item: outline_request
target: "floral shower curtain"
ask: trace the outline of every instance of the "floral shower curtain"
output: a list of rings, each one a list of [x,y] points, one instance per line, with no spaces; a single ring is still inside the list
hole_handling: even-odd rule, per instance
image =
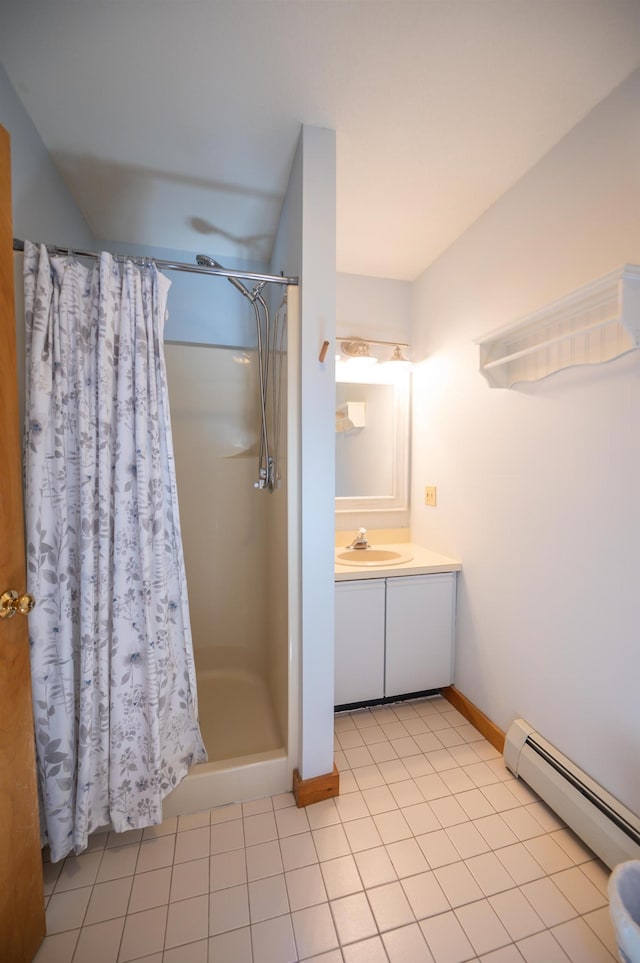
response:
[[[43,835],[54,861],[85,848],[91,831],[110,822],[118,832],[161,822],[163,797],[184,777],[190,765],[207,759],[197,723],[196,686],[178,512],[162,338],[169,281],[151,264],[118,263],[105,252],[91,269],[72,258],[49,257],[47,249],[26,242],[25,247],[26,373],[25,466],[28,590],[38,601],[29,618],[34,713]]]

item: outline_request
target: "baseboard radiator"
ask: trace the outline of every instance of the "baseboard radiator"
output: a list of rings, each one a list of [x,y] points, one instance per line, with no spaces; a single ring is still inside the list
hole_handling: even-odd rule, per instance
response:
[[[526,782],[546,803],[609,868],[629,859],[640,859],[640,819],[600,786],[524,721],[517,718],[507,732],[504,750],[504,761],[511,772]]]

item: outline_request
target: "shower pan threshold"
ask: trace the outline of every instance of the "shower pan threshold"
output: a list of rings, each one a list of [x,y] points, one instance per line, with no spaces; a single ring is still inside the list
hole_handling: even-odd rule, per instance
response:
[[[280,748],[271,751],[193,766],[181,784],[166,797],[163,803],[163,818],[167,818],[202,811],[220,806],[287,792],[292,789],[292,771],[286,750]]]
[[[198,671],[198,696],[201,733],[208,752],[209,762],[192,767],[181,784],[167,796],[163,804],[163,817],[182,815],[236,802],[240,802],[288,791],[292,788],[292,768],[282,741],[265,681],[260,675],[246,670],[225,669]]]

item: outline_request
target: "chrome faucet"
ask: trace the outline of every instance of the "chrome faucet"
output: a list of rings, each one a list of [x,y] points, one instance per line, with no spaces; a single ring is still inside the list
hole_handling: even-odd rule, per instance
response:
[[[367,549],[369,546],[366,530],[365,528],[360,528],[354,540],[347,548],[350,549]]]

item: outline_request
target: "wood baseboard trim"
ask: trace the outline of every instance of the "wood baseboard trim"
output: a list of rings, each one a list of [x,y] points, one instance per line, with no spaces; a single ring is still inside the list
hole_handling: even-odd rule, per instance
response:
[[[293,771],[293,791],[296,803],[299,808],[339,795],[339,772],[334,764],[333,771],[319,776],[304,780],[300,776],[298,769]]]
[[[498,727],[476,706],[453,686],[448,686],[441,690],[441,695],[454,706],[468,721],[474,725],[491,744],[502,754],[503,752],[506,734]]]

